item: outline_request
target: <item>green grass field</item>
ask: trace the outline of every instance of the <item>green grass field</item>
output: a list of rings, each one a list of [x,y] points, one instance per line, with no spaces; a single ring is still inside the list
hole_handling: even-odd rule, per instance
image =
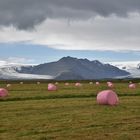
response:
[[[31,82],[25,83],[21,85],[15,82],[12,86],[8,88],[9,92],[9,96],[3,99],[0,99],[0,140],[62,140],[140,140],[140,86],[138,83],[136,89],[128,89],[128,83],[121,82],[115,83],[114,91],[118,94],[120,103],[118,106],[104,106],[96,104],[96,96],[99,91],[103,90],[108,88],[105,83],[101,83],[100,87],[94,84],[90,86],[88,82],[83,82],[83,87],[75,87],[73,82],[68,86],[64,86],[64,83],[62,82],[58,84],[58,90],[53,92],[47,91],[47,83],[44,82],[39,85],[36,84],[36,82]],[[0,86],[6,88],[6,83],[1,81]]]

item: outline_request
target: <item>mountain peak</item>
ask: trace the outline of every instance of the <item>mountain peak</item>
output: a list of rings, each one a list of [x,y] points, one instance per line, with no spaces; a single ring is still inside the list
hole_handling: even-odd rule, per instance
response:
[[[97,60],[93,60],[92,62],[96,64],[104,64],[102,63],[101,62]]]
[[[79,59],[74,57],[68,56],[66,57],[64,57],[59,60],[60,61],[81,61],[90,62],[87,58],[81,59],[83,58]]]
[[[42,75],[47,75],[60,79],[68,80],[71,79],[99,79],[110,78],[114,78],[120,76],[128,76],[129,74],[129,73],[123,70],[121,70],[114,66],[107,64],[103,64],[99,61],[98,60],[90,61],[87,59],[80,59],[68,56],[66,57],[64,57],[59,60],[55,62],[53,62],[42,64],[36,66],[28,67],[22,67],[19,69],[16,68],[15,71],[19,73],[33,74]]]
[[[63,57],[58,61],[62,61],[73,60],[77,60],[77,58],[72,57],[68,56],[67,57]]]

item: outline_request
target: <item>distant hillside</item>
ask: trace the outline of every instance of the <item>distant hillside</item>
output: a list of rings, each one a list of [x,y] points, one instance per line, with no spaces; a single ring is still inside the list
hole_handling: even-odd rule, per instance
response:
[[[127,72],[109,64],[104,64],[98,61],[99,60],[91,61],[87,60],[89,59],[79,59],[71,57],[67,56],[69,57],[64,57],[59,60],[55,62],[48,63],[42,64],[35,66],[30,66],[28,67],[24,66],[15,70],[18,71],[16,72],[30,74],[45,75],[49,75],[55,77],[55,79],[65,80],[69,79],[73,80],[74,79],[97,79],[110,78],[114,78],[120,76],[125,76],[129,75],[129,72]]]

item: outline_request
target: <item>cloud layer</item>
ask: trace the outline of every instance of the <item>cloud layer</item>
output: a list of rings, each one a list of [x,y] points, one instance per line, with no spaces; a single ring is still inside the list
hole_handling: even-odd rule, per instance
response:
[[[31,28],[35,25],[38,24],[43,21],[47,18],[58,18],[79,19],[85,19],[89,18],[94,17],[97,15],[100,15],[105,17],[114,14],[118,16],[125,16],[129,13],[134,12],[139,12],[140,10],[140,1],[138,0],[109,0],[38,0],[0,0],[0,24],[3,25],[10,25],[12,24],[17,27],[21,29],[26,29]]]
[[[25,58],[19,57],[21,58],[17,57],[9,57],[6,59],[0,59],[0,67],[3,66],[1,67],[11,65],[16,65],[14,64],[19,65],[24,64],[24,65],[28,63],[30,63],[34,60],[30,60]]]
[[[140,50],[140,31],[139,27],[140,23],[140,0],[76,0],[23,0],[0,0],[0,42],[22,42],[20,41],[36,44],[46,45],[50,47],[58,49],[62,49],[85,50]]]

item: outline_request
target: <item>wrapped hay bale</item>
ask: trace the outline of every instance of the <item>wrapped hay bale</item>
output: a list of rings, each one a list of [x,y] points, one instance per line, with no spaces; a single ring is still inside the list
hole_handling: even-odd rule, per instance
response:
[[[95,83],[96,85],[100,85],[100,83],[98,82]]]
[[[136,84],[129,84],[129,88],[131,89],[135,89],[136,88]]]
[[[113,86],[115,85],[111,82],[107,82],[107,86],[111,88],[115,87]]]
[[[4,97],[8,96],[8,91],[6,89],[2,88],[0,88],[0,97]]]
[[[117,105],[119,102],[118,96],[117,95],[114,91],[110,90],[104,90],[100,92],[99,92],[97,96],[97,103],[101,105]]]
[[[76,87],[81,87],[82,85],[82,84],[78,82],[76,83],[75,84]]]
[[[56,91],[57,90],[57,86],[51,83],[49,83],[48,86],[48,91]]]
[[[7,84],[6,86],[7,88],[11,87],[11,84]]]
[[[68,86],[69,84],[70,83],[65,83],[65,86]]]

